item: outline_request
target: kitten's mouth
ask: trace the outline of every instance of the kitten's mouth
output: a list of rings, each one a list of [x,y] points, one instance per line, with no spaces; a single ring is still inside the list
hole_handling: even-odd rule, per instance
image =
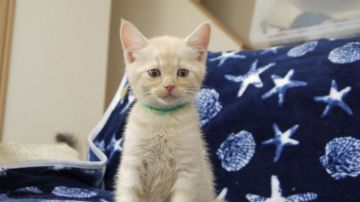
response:
[[[163,99],[168,100],[172,100],[177,98],[175,96],[171,94],[166,94],[168,95],[163,96]]]

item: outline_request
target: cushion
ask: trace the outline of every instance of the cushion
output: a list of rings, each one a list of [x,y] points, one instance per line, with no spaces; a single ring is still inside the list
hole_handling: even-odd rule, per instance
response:
[[[248,51],[209,52],[207,66],[208,73],[204,85],[196,100],[202,127],[216,178],[216,187],[230,202],[247,201],[255,202],[270,201],[348,201],[359,201],[360,169],[360,38],[337,40],[324,39],[294,46],[276,47],[264,50]],[[135,100],[130,91],[128,82],[124,78],[111,104],[102,120],[93,132],[92,137],[95,144],[108,158],[104,181],[106,189],[114,190],[114,176],[119,165],[123,139],[122,136],[128,112]],[[89,153],[92,160],[94,153]]]
[[[109,191],[101,189],[105,167],[106,157],[92,144],[90,144],[90,150],[92,153],[93,161],[80,161],[77,152],[65,144],[39,145],[16,143],[0,143],[0,201],[81,201],[100,201],[104,202],[113,200],[113,194]]]

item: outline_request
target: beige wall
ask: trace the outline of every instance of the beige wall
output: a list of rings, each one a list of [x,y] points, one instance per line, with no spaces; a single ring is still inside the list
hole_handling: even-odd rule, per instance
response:
[[[16,0],[15,17],[10,67],[6,106],[4,132],[4,140],[37,143],[52,143],[56,132],[70,132],[80,135],[84,139],[102,115],[104,107],[105,86],[110,15],[110,0]]]
[[[8,0],[0,0],[0,143],[2,140],[3,135],[2,133],[3,131],[4,115],[6,96],[8,72],[9,61],[10,57],[10,49],[11,45],[12,29],[14,13],[14,9],[15,5],[14,1]]]
[[[80,135],[85,138],[101,116],[104,109],[112,98],[123,72],[123,64],[121,46],[118,35],[120,22],[120,18],[123,17],[133,22],[147,36],[151,37],[166,34],[183,37],[190,33],[198,24],[208,20],[208,17],[188,0],[154,0],[148,1],[138,0],[22,0],[17,0],[8,88],[7,103],[5,115],[4,140],[37,143],[47,143],[52,142],[56,132],[70,132]],[[223,50],[238,49],[239,45],[217,26],[213,23],[213,31],[210,49],[219,51]]]
[[[190,33],[196,26],[205,21],[209,21],[209,18],[203,13],[189,0],[153,0],[149,1],[137,0],[114,0],[113,3],[112,10],[110,38],[108,74],[106,103],[109,103],[116,89],[123,72],[124,65],[123,64],[121,47],[118,35],[119,31],[120,19],[122,17],[132,22],[148,37],[152,37],[166,34],[184,37]],[[212,36],[209,49],[216,51],[238,49],[241,47],[213,22],[212,27]]]
[[[255,0],[223,0],[219,1],[209,0],[202,0],[201,2],[207,7],[219,18],[233,31],[240,37],[240,39],[249,45],[249,40],[250,28],[252,20],[253,13],[255,5]]]

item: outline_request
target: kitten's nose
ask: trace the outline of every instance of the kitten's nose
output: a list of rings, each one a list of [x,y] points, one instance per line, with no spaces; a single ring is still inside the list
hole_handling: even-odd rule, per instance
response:
[[[168,85],[164,87],[167,89],[168,93],[171,93],[175,87],[174,85]]]

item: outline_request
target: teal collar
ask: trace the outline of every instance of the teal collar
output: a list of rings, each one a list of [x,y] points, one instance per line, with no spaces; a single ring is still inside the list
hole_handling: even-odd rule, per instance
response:
[[[179,105],[172,108],[159,108],[146,104],[141,104],[144,108],[155,113],[162,115],[169,115],[179,111],[187,107],[188,105],[189,107],[189,103],[185,103],[180,105]]]

